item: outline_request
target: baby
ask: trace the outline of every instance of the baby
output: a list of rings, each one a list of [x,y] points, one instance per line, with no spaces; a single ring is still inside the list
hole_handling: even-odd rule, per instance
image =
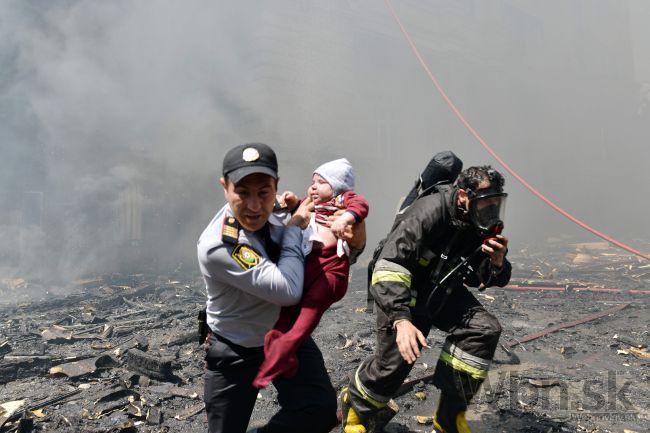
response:
[[[368,214],[368,203],[365,198],[353,192],[354,184],[354,173],[348,160],[344,158],[325,163],[314,171],[311,185],[307,191],[314,204],[314,212],[310,223],[303,233],[303,250],[305,254],[305,274],[303,296],[301,303],[290,307],[283,307],[274,328],[266,334],[264,344],[265,359],[253,383],[256,388],[263,388],[278,377],[289,377],[296,373],[298,366],[296,352],[301,343],[313,332],[325,311],[335,302],[339,300],[346,294],[350,264],[348,243],[341,239],[347,227],[364,220]],[[339,215],[333,215],[340,210],[345,210]],[[294,197],[286,197],[289,201]]]

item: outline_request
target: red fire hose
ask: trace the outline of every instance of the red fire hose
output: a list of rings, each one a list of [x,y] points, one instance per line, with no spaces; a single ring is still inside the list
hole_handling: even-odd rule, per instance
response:
[[[445,91],[429,68],[423,59],[417,47],[401,22],[389,0],[385,0],[388,9],[400,28],[403,34],[422,67],[440,94],[456,116],[465,127],[494,158],[501,166],[532,193],[553,209],[578,225],[610,243],[620,248],[645,259],[650,261],[650,255],[641,252],[593,228],[564,210],[557,205],[532,186],[508,165],[485,141],[464,117],[464,116],[447,95]]]
[[[650,290],[649,290],[614,288],[584,287],[574,287],[570,286],[562,287],[538,286],[520,286],[509,285],[500,289],[516,291],[539,291],[572,292],[589,292],[612,293],[647,294],[645,295],[650,295]],[[495,289],[499,289],[498,287],[493,288]]]

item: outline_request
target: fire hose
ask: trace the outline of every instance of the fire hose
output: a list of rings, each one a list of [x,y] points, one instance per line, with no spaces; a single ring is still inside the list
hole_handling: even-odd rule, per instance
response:
[[[384,0],[390,13],[397,23],[417,59],[429,78],[452,111],[459,120],[465,127],[498,163],[527,189],[550,207],[577,225],[610,243],[615,246],[647,260],[650,260],[650,255],[635,249],[593,228],[581,220],[570,214],[545,196],[530,184],[504,161],[487,143],[466,119],[462,113],[451,100],[435,76],[429,68],[421,55],[417,47],[396,13],[392,5],[390,0]]]

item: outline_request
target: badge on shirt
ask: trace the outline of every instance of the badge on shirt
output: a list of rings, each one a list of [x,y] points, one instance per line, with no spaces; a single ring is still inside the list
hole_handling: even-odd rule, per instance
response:
[[[231,255],[236,262],[245,270],[249,270],[256,266],[260,263],[261,259],[261,255],[254,249],[250,246],[245,244],[238,244],[234,249]]]

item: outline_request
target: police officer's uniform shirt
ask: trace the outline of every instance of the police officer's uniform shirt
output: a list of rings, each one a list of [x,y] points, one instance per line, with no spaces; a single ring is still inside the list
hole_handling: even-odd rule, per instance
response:
[[[217,214],[200,236],[197,248],[199,265],[206,284],[207,296],[207,322],[214,333],[242,346],[249,347],[263,346],[265,333],[272,328],[278,317],[281,306],[297,304],[302,296],[304,273],[304,257],[301,250],[302,234],[298,227],[284,227],[285,218],[280,214],[273,214],[269,220],[271,238],[282,247],[277,264],[272,262],[267,255],[261,233],[234,228],[229,223],[234,222],[230,208],[227,203]]]

